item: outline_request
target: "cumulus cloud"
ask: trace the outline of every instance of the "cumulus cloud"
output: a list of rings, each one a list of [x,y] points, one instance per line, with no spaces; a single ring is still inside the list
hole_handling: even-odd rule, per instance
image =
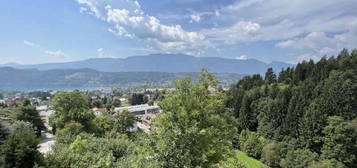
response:
[[[138,1],[119,1],[114,4],[106,4],[105,1],[85,0],[75,0],[80,4],[89,8],[89,11],[98,18],[104,20],[114,26],[108,29],[108,31],[116,35],[136,39],[140,39],[149,44],[152,48],[160,50],[163,52],[181,52],[195,54],[199,54],[202,49],[202,41],[205,37],[203,35],[197,32],[192,32],[186,31],[179,25],[168,25],[162,24],[160,20],[154,16],[151,16],[144,13]]]
[[[34,46],[36,45],[32,42],[25,40],[24,39],[23,43],[28,46]]]
[[[134,0],[113,1],[97,0],[75,0],[81,5],[80,12],[93,15],[113,25],[107,30],[118,36],[141,40],[147,43],[153,49],[171,53],[176,52],[180,52],[197,55],[203,52],[210,47],[217,47],[223,45],[231,45],[250,42],[274,41],[281,41],[275,46],[281,48],[293,48],[306,50],[308,54],[303,57],[316,53],[331,53],[337,50],[341,47],[349,47],[355,40],[357,35],[352,30],[347,23],[352,23],[357,20],[356,4],[354,0],[325,1],[325,0],[304,1],[298,0],[283,0],[279,1],[271,0],[247,0],[235,1],[233,4],[215,9],[211,11],[199,12],[195,11],[190,15],[179,17],[188,22],[206,25],[195,31],[188,31],[178,24],[165,24],[156,17],[145,13],[138,2]],[[337,44],[333,44],[332,40],[339,40]]]
[[[45,51],[44,52],[44,53],[51,56],[60,57],[64,57],[65,55],[65,53],[61,50],[49,51],[51,50],[47,50]]]

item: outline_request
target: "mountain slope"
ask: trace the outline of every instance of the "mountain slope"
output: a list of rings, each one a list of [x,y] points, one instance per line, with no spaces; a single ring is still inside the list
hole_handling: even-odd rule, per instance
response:
[[[267,68],[271,67],[278,72],[282,69],[294,65],[280,62],[273,62],[269,64],[253,59],[244,60],[228,59],[216,57],[195,57],[177,54],[151,54],[153,55],[141,56],[134,56],[123,59],[119,58],[104,58],[90,59],[82,61],[69,62],[65,63],[52,63],[32,65],[24,65],[12,64],[9,66],[16,68],[35,68],[40,70],[61,69],[79,69],[88,68],[104,72],[174,72],[172,73],[181,72],[200,72],[203,68],[207,68],[210,72],[221,73],[253,74],[258,73],[263,74]]]
[[[53,70],[46,70],[42,71],[35,69],[18,69],[7,67],[2,67],[0,70],[0,90],[14,90],[53,89],[93,89],[103,87],[120,87],[124,88],[143,87],[167,87],[171,85],[173,81],[186,77],[190,77],[196,80],[199,74],[198,72],[184,73],[151,72],[101,72],[90,69],[73,69],[63,70],[59,69]],[[243,77],[243,75],[228,73],[220,73],[216,76],[220,79],[222,85],[228,85],[237,81]]]

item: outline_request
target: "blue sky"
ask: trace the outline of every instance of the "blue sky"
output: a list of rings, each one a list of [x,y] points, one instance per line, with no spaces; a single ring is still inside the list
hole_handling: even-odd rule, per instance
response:
[[[236,59],[258,59],[266,62],[279,61],[294,63],[306,59],[318,59],[325,55],[334,55],[343,48],[352,49],[357,47],[357,4],[355,0],[195,0],[43,0],[25,1],[21,0],[0,0],[0,63],[15,62],[25,64],[30,64],[50,62],[62,62],[80,60],[91,58],[108,57],[124,58],[130,56],[157,53],[181,53],[201,57],[220,57]]]

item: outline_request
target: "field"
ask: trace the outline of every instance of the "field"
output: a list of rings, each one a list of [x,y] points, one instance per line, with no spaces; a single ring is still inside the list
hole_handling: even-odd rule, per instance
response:
[[[235,156],[235,160],[236,159],[238,160],[248,168],[269,168],[268,166],[257,160],[248,156],[243,152],[239,151],[237,151]]]

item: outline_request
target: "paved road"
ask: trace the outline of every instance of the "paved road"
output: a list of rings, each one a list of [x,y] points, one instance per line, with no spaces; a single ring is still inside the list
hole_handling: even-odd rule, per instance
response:
[[[42,153],[47,153],[51,151],[52,149],[52,144],[53,146],[55,142],[54,137],[55,136],[51,134],[46,132],[43,132],[41,138],[39,146],[40,145],[39,151]]]

